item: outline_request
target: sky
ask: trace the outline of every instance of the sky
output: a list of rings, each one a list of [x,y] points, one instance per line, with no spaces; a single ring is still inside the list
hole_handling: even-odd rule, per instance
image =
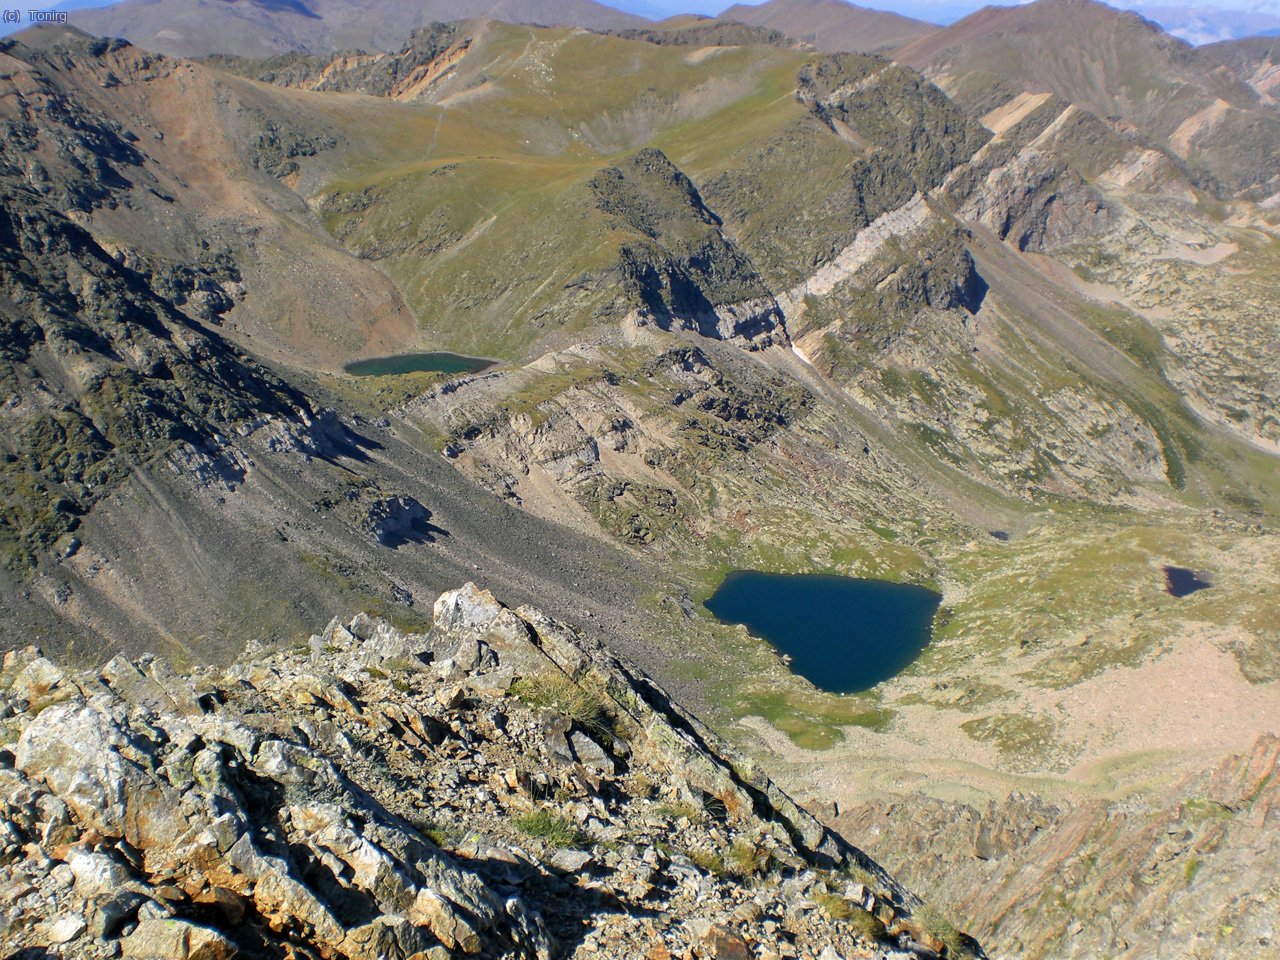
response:
[[[609,5],[651,15],[667,15],[683,12],[691,12],[712,15],[719,13],[734,2],[759,3],[763,0],[664,0],[602,0]],[[1184,6],[1209,10],[1249,11],[1280,17],[1280,0],[1198,0],[1191,4],[1180,4],[1175,0],[1121,0],[1110,5],[1128,8]],[[986,5],[984,1],[960,2],[953,0],[859,0],[859,5],[902,12],[910,9],[919,11],[960,9],[971,11]],[[24,0],[10,5],[28,9],[47,9],[57,6],[66,6],[63,0]],[[1001,5],[1011,5],[1016,0],[999,0]]]

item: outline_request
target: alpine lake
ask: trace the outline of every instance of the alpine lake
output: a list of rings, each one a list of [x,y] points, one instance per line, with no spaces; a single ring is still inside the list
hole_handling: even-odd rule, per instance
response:
[[[403,354],[355,361],[344,366],[344,372],[356,376],[383,376],[425,372],[437,372],[450,374],[475,373],[494,365],[495,361],[483,358],[470,357],[446,352],[428,352]]]
[[[770,643],[795,672],[826,692],[845,694],[867,690],[903,671],[922,653],[931,639],[933,620],[941,602],[941,595],[924,587],[878,580],[819,574],[781,574],[743,571],[730,573],[704,606],[722,623],[745,625],[750,633]]]

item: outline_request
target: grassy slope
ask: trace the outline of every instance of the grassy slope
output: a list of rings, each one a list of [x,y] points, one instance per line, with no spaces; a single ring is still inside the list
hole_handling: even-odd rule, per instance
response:
[[[378,260],[404,292],[432,343],[453,349],[507,357],[519,356],[554,331],[579,331],[608,309],[613,293],[586,285],[567,295],[564,288],[585,274],[597,274],[614,264],[623,238],[596,209],[585,184],[600,170],[643,145],[656,145],[695,176],[731,165],[735,153],[800,119],[804,110],[793,100],[794,77],[805,55],[771,48],[726,49],[701,59],[688,50],[565,31],[535,31],[495,24],[439,96],[442,105],[393,104],[356,97],[313,101],[352,137],[342,157],[327,162],[360,175],[338,177],[320,187],[325,225],[351,249]],[[394,129],[395,134],[375,152],[359,131]],[[356,195],[372,199],[368,212],[345,209]],[[843,149],[827,156],[831,176],[848,156]],[[379,246],[390,234],[398,238],[395,250]],[[465,92],[475,82],[484,84],[480,92]]]

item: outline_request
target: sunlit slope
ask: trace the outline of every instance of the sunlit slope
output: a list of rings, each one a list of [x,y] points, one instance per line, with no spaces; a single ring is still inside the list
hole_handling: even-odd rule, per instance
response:
[[[347,249],[382,266],[402,288],[425,330],[447,345],[511,356],[555,327],[571,330],[624,315],[631,305],[618,301],[616,267],[637,231],[602,213],[590,181],[641,147],[657,148],[698,184],[707,210],[775,292],[802,278],[845,246],[874,218],[933,186],[980,145],[986,133],[916,74],[870,57],[847,57],[837,65],[817,55],[770,47],[695,47],[653,44],[574,32],[483,24],[456,41],[447,71],[412,90],[414,99],[389,113],[385,102],[315,100],[317,106],[356,129],[402,117],[375,158],[361,147],[359,129],[331,158],[317,158],[299,189],[315,191],[310,204]],[[846,83],[866,88],[848,117],[828,123],[821,100]],[[359,170],[324,182],[316,169]],[[342,112],[361,113],[359,121],[343,121]]]
[[[760,4],[735,4],[722,13],[722,18],[778,30],[788,35],[811,43],[819,49],[832,52],[859,52],[881,50],[912,41],[937,29],[933,24],[884,10],[871,9],[838,0],[770,0]]]
[[[539,31],[493,24],[482,27],[455,69],[417,101],[388,112],[386,102],[368,105],[371,114],[405,119],[379,162],[355,164],[359,177],[341,177],[320,186],[312,203],[333,235],[358,256],[376,261],[398,282],[428,335],[449,347],[513,357],[556,329],[571,333],[595,321],[620,319],[632,306],[622,298],[618,268],[623,248],[656,240],[604,211],[591,180],[646,145],[662,149],[681,170],[723,166],[740,150],[806,118],[794,95],[796,75],[806,55],[767,47],[694,49],[664,46],[568,31]],[[830,176],[837,176],[849,158],[846,149],[829,155]],[[366,103],[353,98],[343,106],[355,112]],[[679,208],[655,212],[658,216],[680,218]]]
[[[976,478],[1003,496],[1131,497],[1143,489],[1211,499],[1224,490],[1253,506],[1272,500],[1249,453],[1210,455],[1216,443],[1177,387],[1180,365],[1147,319],[1127,306],[1099,301],[1066,272],[1054,278],[995,239],[1042,251],[1098,241],[1118,248],[1132,218],[1133,187],[1115,188],[1116,171],[1152,155],[1062,99],[1035,95],[975,120],[914,71],[868,56],[831,57],[772,47],[702,47],[481,23],[440,29],[397,56],[359,63],[294,60],[260,68],[318,92],[255,87],[322,113],[340,144],[307,160],[296,188],[345,250],[390,275],[416,314],[423,340],[435,346],[517,360],[606,334],[635,312],[690,317],[747,303],[777,302],[787,314],[786,334],[828,378],[890,425],[903,456],[922,455],[957,490]],[[1166,219],[1205,219],[1183,174],[1166,159],[1158,171]],[[382,95],[323,92],[363,88]]]
[[[179,56],[202,56],[218,52],[258,58],[291,51],[329,52],[359,48],[367,51],[398,50],[412,31],[436,22],[483,16],[518,23],[563,24],[602,30],[642,27],[646,20],[593,0],[417,0],[411,3],[396,0],[241,0],[237,2],[193,3],[182,0],[124,0],[108,6],[70,11],[71,25],[99,35],[123,37],[143,49]]]

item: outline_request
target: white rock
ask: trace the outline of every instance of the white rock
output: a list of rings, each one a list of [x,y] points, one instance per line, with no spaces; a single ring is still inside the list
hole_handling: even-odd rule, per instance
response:
[[[131,879],[129,869],[104,855],[81,850],[75,850],[69,855],[68,865],[74,877],[75,887],[78,894],[87,898],[100,894],[108,894],[116,892],[122,885]]]
[[[85,931],[87,925],[83,917],[74,914],[63,917],[50,926],[48,933],[48,938],[51,944],[64,944],[76,939]]]

